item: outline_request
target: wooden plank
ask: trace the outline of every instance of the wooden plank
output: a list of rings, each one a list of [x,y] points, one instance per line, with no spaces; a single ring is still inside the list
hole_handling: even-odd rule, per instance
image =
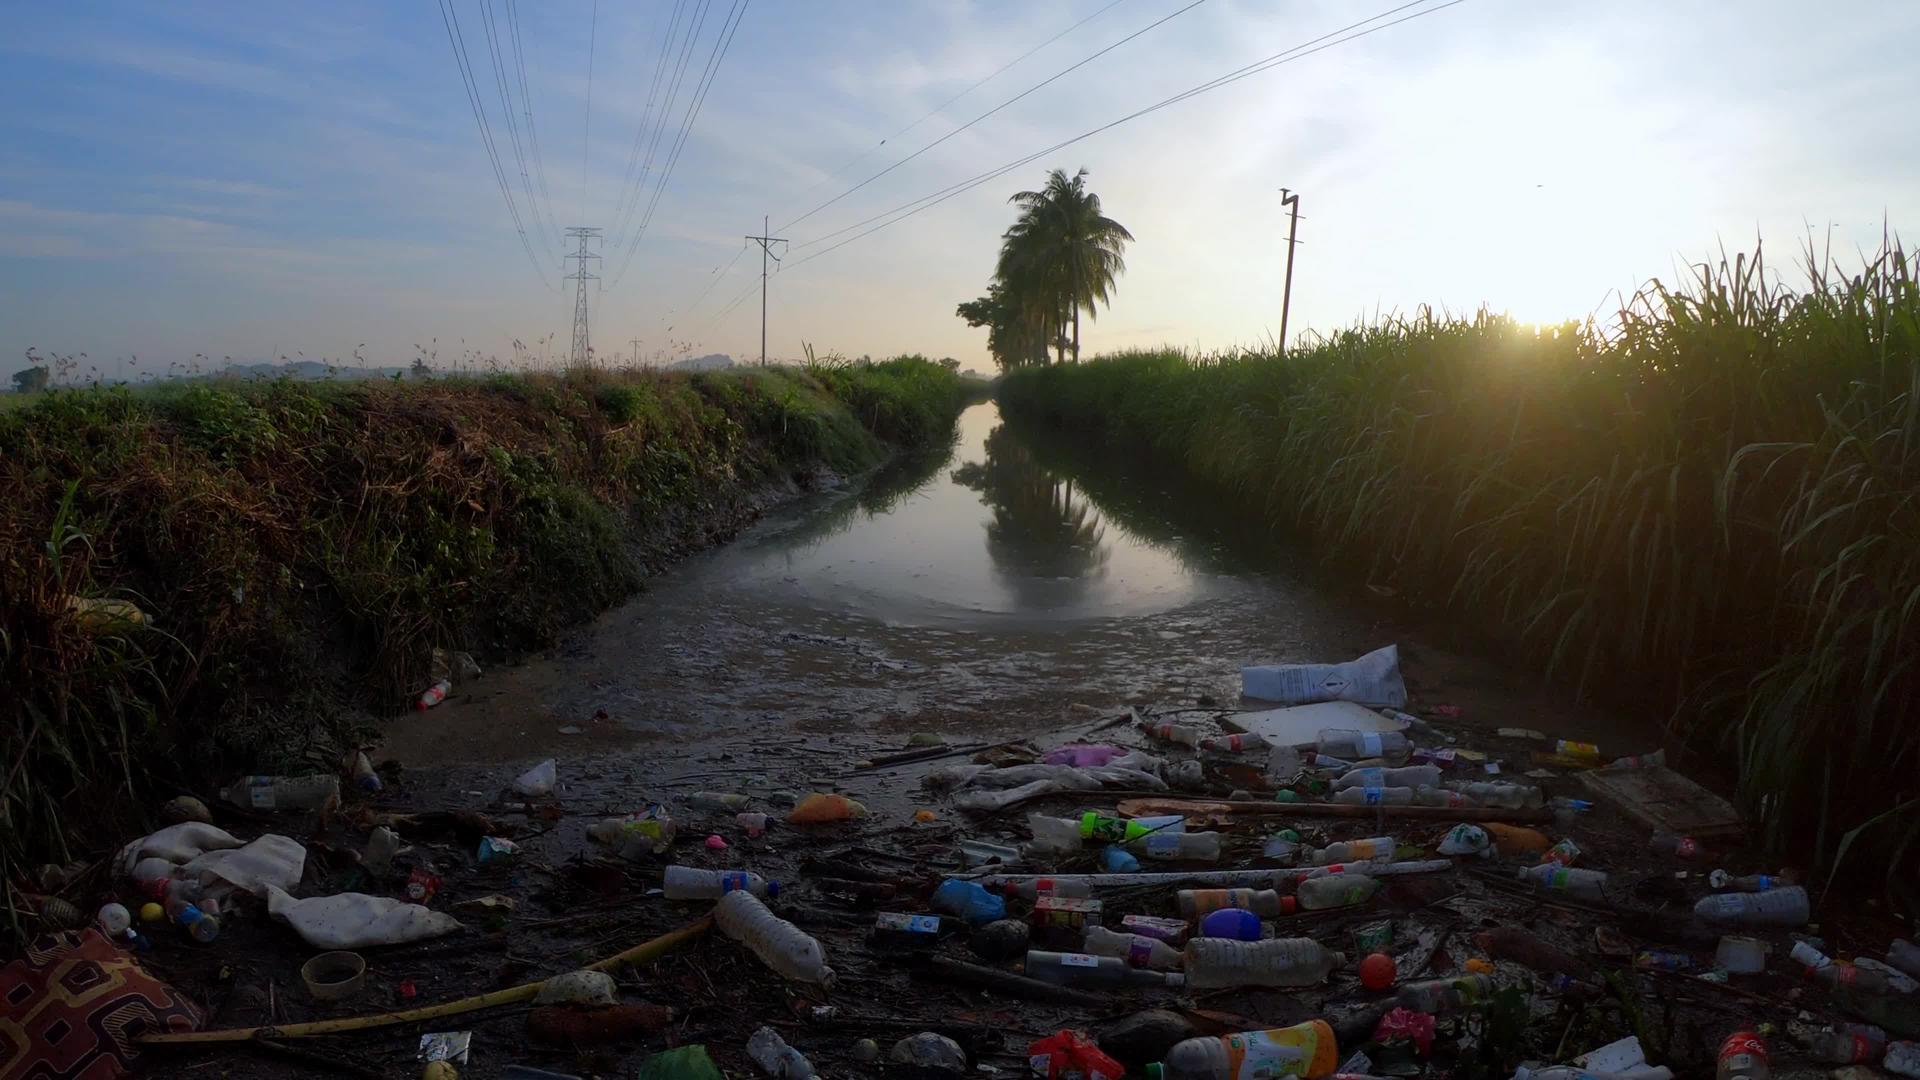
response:
[[[1724,799],[1664,765],[1649,765],[1632,767],[1595,769],[1579,774],[1579,779],[1595,796],[1605,798],[1630,817],[1651,829],[1670,831],[1681,836],[1710,837],[1737,835],[1745,830],[1738,811]]]

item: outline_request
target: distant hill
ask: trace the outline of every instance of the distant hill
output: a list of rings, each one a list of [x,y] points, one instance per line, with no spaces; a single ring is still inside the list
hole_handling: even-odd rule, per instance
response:
[[[280,364],[262,363],[228,365],[221,373],[221,377],[274,379],[284,377],[304,381],[329,379],[354,380],[392,377],[406,369],[395,367],[374,368],[351,366],[330,367],[319,361],[303,360]]]
[[[716,353],[682,360],[669,365],[668,370],[683,371],[703,371],[727,369],[736,365],[730,355]]]

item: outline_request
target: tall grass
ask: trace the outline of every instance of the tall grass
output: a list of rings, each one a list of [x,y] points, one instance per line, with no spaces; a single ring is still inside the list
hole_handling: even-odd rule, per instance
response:
[[[30,860],[70,858],[149,813],[154,792],[198,787],[217,777],[330,763],[356,736],[357,718],[400,709],[425,683],[434,647],[498,652],[536,645],[632,591],[643,563],[747,519],[752,488],[829,467],[848,472],[880,461],[886,444],[937,443],[961,405],[959,380],[934,363],[906,360],[846,367],[827,378],[791,368],[676,376],[598,371],[396,382],[179,382],[152,387],[51,390],[0,416],[0,789],[0,875],[10,902]],[[114,617],[105,602],[128,602],[142,618]]]
[[[1920,295],[1913,261],[1894,245],[1850,276],[1812,260],[1811,288],[1783,288],[1757,255],[1700,267],[1684,288],[1649,284],[1608,324],[1539,329],[1484,312],[1470,319],[1423,314],[1345,331],[1285,355],[1194,357],[1171,351],[1126,353],[1083,365],[1019,370],[999,393],[1007,414],[1081,430],[1179,464],[1274,524],[1303,530],[1332,558],[1503,635],[1552,672],[1589,691],[1615,683],[1669,709],[1672,726],[1733,765],[1740,799],[1772,844],[1827,863],[1859,826],[1894,863],[1911,853],[1920,760]]]

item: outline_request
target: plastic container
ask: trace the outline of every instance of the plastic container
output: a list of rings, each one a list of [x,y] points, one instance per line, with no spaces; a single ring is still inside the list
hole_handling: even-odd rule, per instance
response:
[[[1438,786],[1442,773],[1440,767],[1428,764],[1397,767],[1363,767],[1351,769],[1337,778],[1333,786],[1336,791],[1352,787],[1404,787],[1417,788]]]
[[[1366,839],[1337,842],[1311,852],[1307,860],[1311,865],[1320,866],[1336,863],[1391,860],[1399,844],[1393,837],[1376,837]]]
[[[1122,917],[1121,924],[1124,930],[1139,936],[1149,937],[1179,947],[1188,938],[1189,924],[1183,920],[1137,914],[1129,914]]]
[[[1263,736],[1252,733],[1226,735],[1225,737],[1202,738],[1198,745],[1200,749],[1217,752],[1234,753],[1250,753],[1269,749],[1269,744]]]
[[[1171,722],[1161,722],[1149,725],[1146,730],[1155,737],[1182,745],[1197,748],[1208,737],[1201,726]]]
[[[1716,890],[1743,892],[1764,892],[1793,883],[1791,879],[1778,875],[1759,874],[1735,876],[1722,869],[1716,869],[1709,874],[1709,884]]]
[[[1209,913],[1200,920],[1198,936],[1241,941],[1258,941],[1263,935],[1263,924],[1258,915],[1251,911],[1234,908],[1224,908]]]
[[[1403,765],[1412,758],[1413,744],[1404,733],[1396,732],[1365,732],[1343,729],[1324,729],[1319,732],[1315,748],[1316,753],[1347,759],[1361,759],[1380,758],[1390,765]]]
[[[1325,1021],[1316,1019],[1288,1028],[1185,1039],[1168,1049],[1163,1062],[1146,1066],[1147,1080],[1270,1080],[1285,1076],[1316,1078],[1331,1076],[1338,1067],[1338,1051],[1333,1030]]]
[[[366,963],[359,954],[349,951],[328,951],[315,956],[300,967],[300,975],[311,997],[317,1001],[330,1002],[342,1000],[356,995],[364,985]]]
[[[1720,939],[1716,948],[1715,961],[1717,966],[1731,974],[1751,974],[1764,971],[1771,946],[1764,940],[1745,936],[1727,935]]]
[[[1299,883],[1295,895],[1299,906],[1306,910],[1317,910],[1361,904],[1370,899],[1379,887],[1379,882],[1372,877],[1348,873],[1315,878]]]
[[[1083,880],[1043,877],[1008,883],[1001,889],[1004,893],[1030,902],[1043,895],[1071,898],[1087,898],[1091,896],[1091,886]]]
[[[1135,967],[1166,970],[1180,967],[1183,962],[1183,954],[1159,939],[1128,933],[1118,933],[1099,926],[1094,926],[1087,929],[1082,948],[1085,953],[1098,956],[1119,957]]]
[[[625,816],[603,819],[588,826],[587,835],[592,840],[609,846],[624,858],[639,859],[648,854],[661,854],[669,850],[677,834],[677,824],[663,807],[657,806]]]
[[[1043,854],[1072,852],[1081,848],[1083,841],[1078,820],[1055,818],[1040,814],[1029,814],[1028,821],[1032,839],[1032,848]]]
[[[1807,1043],[1809,1054],[1814,1060],[1831,1064],[1874,1063],[1880,1061],[1887,1048],[1887,1034],[1881,1029],[1867,1024],[1845,1024],[1838,1027],[1824,1029],[1814,1033]]]
[[[1354,787],[1333,792],[1328,802],[1345,805],[1411,805],[1414,801],[1414,789],[1407,787]]]
[[[383,781],[364,752],[356,751],[351,754],[348,771],[355,787],[364,792],[371,793],[379,792],[383,787]]]
[[[1222,853],[1222,835],[1216,832],[1200,832],[1190,833],[1169,831],[1152,833],[1128,842],[1127,847],[1149,860],[1218,862]]]
[[[182,903],[168,913],[169,918],[177,925],[181,926],[195,941],[203,944],[210,943],[218,937],[221,927],[218,919],[191,903]]]
[[[1468,975],[1455,978],[1427,980],[1402,985],[1397,992],[1396,999],[1401,1006],[1413,1011],[1436,1014],[1469,1006],[1490,996],[1495,988],[1492,978],[1486,975]]]
[[[376,877],[385,876],[391,869],[393,860],[402,846],[400,838],[394,830],[385,826],[378,826],[371,831],[362,864],[368,873]]]
[[[809,1059],[792,1047],[771,1027],[762,1026],[749,1037],[746,1046],[748,1055],[763,1072],[777,1080],[812,1080],[817,1074]]]
[[[1564,866],[1572,866],[1578,861],[1581,851],[1576,842],[1569,838],[1561,841],[1552,846],[1542,857],[1544,861]]]
[[[756,895],[746,890],[736,890],[723,895],[713,908],[716,924],[729,937],[744,944],[775,972],[794,981],[831,985],[835,974],[825,963],[823,950],[816,940],[792,924],[775,916]]]
[[[1804,886],[1785,886],[1764,892],[1754,893],[1723,893],[1702,898],[1693,908],[1696,915],[1711,922],[1744,926],[1795,927],[1805,925],[1810,915],[1810,902]]]
[[[1539,788],[1532,785],[1495,781],[1450,781],[1443,784],[1444,788],[1465,795],[1477,805],[1513,809],[1535,809],[1543,807],[1545,803],[1543,794]]]
[[[1756,1032],[1742,1031],[1729,1036],[1721,1046],[1717,1059],[1716,1080],[1770,1080],[1771,1076],[1767,1044]]]
[[[778,882],[769,882],[756,873],[733,870],[711,870],[670,864],[664,871],[663,888],[666,899],[674,900],[716,899],[732,891],[745,890],[762,897],[778,897],[780,887]]]
[[[973,924],[981,924],[1004,918],[1006,914],[1006,903],[1003,897],[974,882],[948,878],[935,890],[929,902],[933,908],[962,918]]]
[[[1180,973],[1154,971],[1135,967],[1126,960],[1112,956],[1029,950],[1026,956],[1025,972],[1028,977],[1057,985],[1080,986],[1140,985],[1145,986],[1181,987],[1185,980]]]
[[[687,796],[687,803],[693,809],[711,811],[743,811],[752,806],[754,800],[746,794],[705,791],[696,791]]]
[[[1600,903],[1607,902],[1608,875],[1601,871],[1563,867],[1552,863],[1544,863],[1533,867],[1519,868],[1516,872],[1517,879],[1532,883],[1535,888],[1545,891],[1563,893],[1574,898]]]
[[[1236,908],[1253,912],[1262,917],[1271,918],[1294,913],[1297,907],[1295,898],[1282,896],[1274,890],[1258,890],[1250,888],[1229,888],[1225,889],[1193,889],[1179,890],[1175,895],[1181,914],[1189,920],[1198,920],[1210,913],[1225,908]]]
[[[791,824],[811,824],[835,822],[866,817],[869,813],[865,805],[842,794],[809,793],[797,803],[786,819]]]
[[[920,1070],[941,1070],[964,1073],[970,1069],[966,1052],[952,1040],[935,1032],[927,1031],[900,1040],[890,1049],[889,1060],[893,1063],[915,1067]]]
[[[332,775],[309,775],[293,777],[250,775],[241,778],[222,792],[222,797],[238,806],[269,810],[318,810],[339,798],[339,779]]]
[[[1885,973],[1846,962],[1835,962],[1823,965],[1806,968],[1808,977],[1829,987],[1846,986],[1871,994],[1887,994],[1893,991],[1889,978]]]
[[[415,703],[416,710],[423,711],[434,707],[443,702],[450,693],[452,688],[451,681],[443,678],[436,681],[420,694]]]
[[[551,758],[543,761],[519,775],[513,782],[511,786],[515,794],[528,798],[540,797],[550,794],[553,790],[557,781],[557,762]]]
[[[1099,850],[1098,861],[1101,871],[1111,873],[1126,873],[1139,871],[1141,867],[1140,859],[1120,845],[1106,845]]]
[[[1199,937],[1189,941],[1184,949],[1188,984],[1196,989],[1245,986],[1278,987],[1304,987],[1322,983],[1332,971],[1345,964],[1345,955],[1328,950],[1309,938],[1274,938],[1255,941],[1242,941],[1223,938]]]

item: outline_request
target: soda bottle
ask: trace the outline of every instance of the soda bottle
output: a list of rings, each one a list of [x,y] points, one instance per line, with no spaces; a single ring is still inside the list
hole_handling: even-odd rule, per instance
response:
[[[1748,1030],[1730,1035],[1719,1050],[1715,1080],[1771,1080],[1767,1043],[1757,1034]]]
[[[1830,963],[1806,968],[1807,977],[1831,987],[1846,985],[1871,994],[1885,994],[1891,992],[1890,980],[1884,973],[1843,961],[1835,961]]]
[[[1297,902],[1294,897],[1284,897],[1273,890],[1257,890],[1249,888],[1232,888],[1228,889],[1198,889],[1180,890],[1175,895],[1181,914],[1189,920],[1197,920],[1216,910],[1234,908],[1251,911],[1263,917],[1271,918],[1291,914],[1296,910]]]
[[[1834,1064],[1869,1063],[1879,1062],[1886,1049],[1887,1037],[1885,1030],[1869,1025],[1849,1023],[1815,1032],[1808,1044],[1809,1054],[1817,1061]]]
[[[438,705],[445,700],[452,688],[451,681],[443,678],[436,681],[420,695],[415,704],[416,710],[424,711]]]
[[[1185,978],[1179,973],[1154,971],[1135,967],[1119,957],[1029,950],[1026,957],[1025,972],[1028,977],[1057,985],[1078,986],[1105,986],[1135,984],[1168,987],[1181,987]]]
[[[1277,938],[1249,941],[1212,937],[1199,937],[1187,941],[1184,956],[1188,985],[1197,988],[1252,986],[1279,987],[1301,987],[1321,984],[1333,970],[1345,965],[1345,955],[1327,950],[1317,942],[1306,938]]]
[[[1413,1011],[1435,1014],[1469,1006],[1491,995],[1494,988],[1493,980],[1488,975],[1468,975],[1455,978],[1427,980],[1403,985],[1397,992],[1397,1001],[1401,1006]]]
[[[1182,953],[1162,941],[1136,934],[1114,932],[1098,925],[1087,929],[1082,949],[1089,955],[1118,957],[1137,967],[1166,970],[1181,966],[1183,960]]]
[[[1656,853],[1684,858],[1694,858],[1704,853],[1697,842],[1693,837],[1681,836],[1666,830],[1658,830],[1652,835],[1651,846]]]
[[[1394,838],[1385,836],[1358,840],[1336,842],[1310,853],[1309,861],[1312,865],[1319,866],[1335,863],[1391,860],[1397,847],[1397,842]]]
[[[1167,1051],[1164,1062],[1147,1065],[1147,1080],[1275,1080],[1282,1077],[1330,1077],[1338,1066],[1339,1055],[1333,1031],[1326,1021],[1317,1019],[1287,1028],[1237,1033],[1225,1036],[1203,1036],[1178,1042]]]
[[[1696,915],[1708,921],[1746,926],[1769,926],[1792,927],[1804,925],[1810,917],[1810,902],[1805,889],[1800,886],[1783,886],[1763,892],[1751,893],[1723,893],[1705,897],[1696,903],[1694,910]]]
[[[1212,751],[1233,753],[1252,752],[1267,749],[1269,745],[1263,736],[1251,733],[1201,739],[1198,744],[1199,748]]]
[[[1199,747],[1206,738],[1204,731],[1199,726],[1169,722],[1162,722],[1148,726],[1147,731],[1156,737],[1190,747]]]
[[[1044,878],[1034,878],[1005,884],[1001,890],[1005,893],[1030,902],[1043,895],[1070,898],[1087,898],[1091,896],[1091,886],[1083,880]]]
[[[1365,732],[1347,729],[1323,729],[1318,734],[1315,753],[1350,759],[1380,758],[1390,765],[1403,765],[1411,758],[1414,744],[1401,732]]]
[[[1359,874],[1347,873],[1315,878],[1300,883],[1296,889],[1297,905],[1307,910],[1318,910],[1364,903],[1379,889],[1379,882],[1374,878]]]
[[[1544,806],[1544,797],[1540,789],[1532,785],[1489,781],[1445,781],[1443,787],[1461,793],[1474,800],[1479,805],[1512,809],[1536,809]]]
[[[671,864],[665,869],[663,883],[664,896],[670,900],[715,899],[735,890],[745,890],[760,896],[779,896],[779,882],[769,882],[759,875],[750,872],[730,870],[711,870]]]

